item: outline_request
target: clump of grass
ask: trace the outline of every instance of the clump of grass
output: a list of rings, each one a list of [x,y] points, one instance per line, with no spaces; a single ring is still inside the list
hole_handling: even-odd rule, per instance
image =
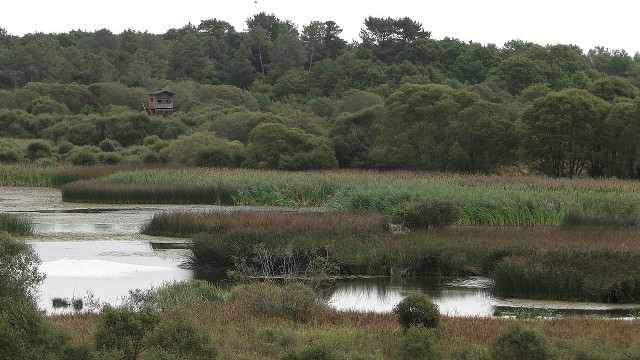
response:
[[[25,216],[16,214],[0,213],[0,231],[5,231],[13,235],[22,236],[31,235],[33,232],[33,223]]]
[[[68,308],[71,304],[71,303],[68,299],[57,297],[56,297],[52,299],[52,306],[55,308]]]
[[[233,300],[245,304],[254,314],[272,316],[284,317],[296,321],[307,321],[327,309],[324,305],[320,303],[313,289],[301,283],[291,283],[283,285],[278,285],[269,283],[260,282],[254,283],[238,285],[231,289],[231,296]]]
[[[156,287],[153,286],[144,290],[139,289],[130,291],[126,304],[130,307],[136,309],[142,309],[149,306],[158,309],[168,309],[186,305],[212,301],[223,301],[228,299],[230,293],[202,280],[190,280],[192,281],[174,282],[169,282]]]

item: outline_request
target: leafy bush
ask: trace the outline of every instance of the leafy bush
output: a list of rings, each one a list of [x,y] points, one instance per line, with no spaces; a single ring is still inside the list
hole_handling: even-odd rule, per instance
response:
[[[122,146],[115,140],[107,139],[103,139],[105,140],[100,141],[98,145],[100,149],[104,152],[113,152],[118,151],[116,150]]]
[[[158,325],[160,321],[160,314],[157,310],[147,307],[137,312],[125,307],[119,308],[114,308],[110,306],[105,306],[102,310],[95,336],[95,345],[98,350],[104,350],[122,354],[123,359],[132,360],[137,359],[140,355],[149,345],[148,336]]]
[[[31,247],[25,243],[14,240],[7,232],[0,231],[0,297],[33,300],[37,287],[44,278],[42,274],[38,272],[37,266],[40,264],[40,259]]]
[[[490,352],[493,359],[508,359],[531,360],[545,360],[554,358],[549,342],[543,333],[536,329],[527,326],[520,322],[514,322],[506,327],[494,341],[490,346]]]
[[[64,140],[59,142],[55,149],[56,153],[60,154],[61,155],[69,153],[69,152],[75,148],[75,145],[68,141]]]
[[[168,314],[158,325],[150,336],[149,340],[149,344],[157,349],[159,349],[167,355],[171,355],[174,357],[164,357],[170,359],[187,359],[191,360],[208,359],[214,359],[217,353],[210,340],[203,330],[197,326],[193,319],[193,315],[187,313],[174,311]]]
[[[95,153],[88,151],[84,150],[75,153],[70,156],[70,160],[73,165],[78,166],[90,166],[98,164],[98,158]]]
[[[30,142],[27,146],[27,156],[30,160],[34,161],[41,158],[45,158],[50,156],[52,152],[52,147],[49,141],[43,140],[38,140]]]
[[[415,229],[439,227],[453,224],[462,216],[462,212],[459,206],[450,201],[435,199],[429,199],[410,203],[399,206],[396,215],[401,224],[411,229]]]
[[[440,316],[438,306],[432,301],[428,295],[421,293],[411,293],[393,308],[393,313],[397,315],[399,323],[406,329],[408,329],[413,326],[422,326],[426,328],[434,328],[438,326],[440,320]]]
[[[124,161],[123,160],[122,156],[117,153],[113,152],[106,152],[98,154],[98,159],[100,163],[100,164],[107,165],[115,165],[120,163]]]
[[[439,359],[440,355],[436,345],[437,341],[435,333],[433,329],[429,329],[421,325],[416,326],[411,326],[402,337],[398,349],[398,357],[402,360],[421,360],[419,359],[432,360]]]

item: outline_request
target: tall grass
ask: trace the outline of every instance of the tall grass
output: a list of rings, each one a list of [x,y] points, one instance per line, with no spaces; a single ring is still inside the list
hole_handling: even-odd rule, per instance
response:
[[[240,271],[253,270],[253,276],[268,276],[313,275],[313,271],[328,270],[335,275],[456,275],[483,274],[494,279],[494,291],[501,296],[579,301],[620,302],[637,302],[640,298],[640,232],[632,228],[497,227],[461,227],[404,233],[396,233],[384,225],[383,217],[375,213],[346,213],[294,214],[272,213],[259,214],[238,212],[223,214],[158,214],[154,220],[156,234],[177,234],[194,236],[189,265],[195,268]]]
[[[461,208],[462,215],[458,223],[464,225],[550,225],[569,224],[576,214],[595,213],[597,217],[583,217],[582,225],[610,221],[622,225],[638,225],[636,219],[640,217],[640,182],[613,180],[576,180],[572,182],[562,179],[551,179],[533,176],[510,177],[506,176],[481,176],[421,173],[383,173],[356,171],[310,172],[300,173],[248,170],[173,169],[169,170],[146,170],[118,172],[96,180],[71,183],[62,187],[63,200],[72,202],[143,203],[200,203],[234,205],[319,206],[338,211],[372,210],[385,214],[393,214],[399,204],[421,200],[436,199],[453,202]]]
[[[4,213],[0,213],[0,231],[5,231],[13,235],[22,236],[31,235],[33,232],[33,224],[30,219],[22,215]]]
[[[232,360],[251,359],[282,359],[288,353],[323,344],[344,356],[328,358],[353,359],[397,359],[395,355],[399,350],[403,333],[395,315],[390,314],[326,311],[318,312],[313,321],[301,322],[290,320],[278,315],[272,316],[252,312],[251,304],[243,302],[208,302],[193,306],[193,318],[210,337],[212,343],[219,352],[219,358]],[[437,338],[437,345],[444,359],[455,359],[488,358],[463,356],[470,353],[483,353],[509,324],[522,323],[540,329],[555,347],[557,359],[637,359],[640,342],[640,322],[586,317],[564,317],[551,320],[520,319],[510,320],[491,318],[457,318],[443,317]],[[71,315],[47,317],[45,322],[69,333],[74,343],[93,344],[99,315],[77,314]],[[587,348],[593,351],[585,354]]]
[[[56,171],[59,171],[67,168],[64,166],[58,166],[54,167],[48,166],[29,165],[19,164],[0,164],[0,186],[13,186],[46,187],[52,186],[52,180]]]

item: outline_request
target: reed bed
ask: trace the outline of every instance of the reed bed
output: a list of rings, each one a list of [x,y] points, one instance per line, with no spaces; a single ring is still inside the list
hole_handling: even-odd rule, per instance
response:
[[[133,202],[156,203],[202,203],[232,205],[319,206],[338,211],[371,210],[390,215],[402,203],[433,198],[455,202],[462,210],[461,225],[547,225],[574,224],[593,225],[610,222],[615,225],[636,226],[640,217],[640,181],[578,179],[571,182],[565,179],[552,179],[534,176],[482,176],[433,173],[386,173],[359,171],[287,172],[235,169],[217,169],[183,168],[185,169],[122,171],[95,180],[70,183],[62,188],[63,200],[73,202],[129,203]],[[153,187],[153,191],[143,191],[147,187]]]
[[[21,236],[27,236],[33,234],[33,224],[30,219],[22,215],[4,213],[0,213],[0,231],[5,231],[12,235]]]
[[[0,164],[0,186],[13,186],[36,187],[49,187],[53,184],[52,180],[56,172],[68,168],[64,166],[42,166],[27,164]]]
[[[334,276],[357,275],[485,275],[494,279],[494,291],[501,296],[577,301],[620,302],[637,302],[640,298],[640,232],[633,228],[578,227],[489,227],[469,226],[402,233],[385,224],[384,217],[376,212],[302,214],[237,212],[224,214],[163,213],[157,215],[146,230],[148,234],[193,236],[192,255],[187,264],[193,268],[237,271],[258,270],[251,275],[266,276],[289,276],[309,272],[308,265],[322,258],[322,268]]]
[[[337,350],[351,350],[351,356],[340,357],[347,359],[395,359],[403,332],[394,315],[386,314],[326,311],[317,312],[311,322],[298,322],[278,316],[254,315],[246,304],[238,302],[209,302],[191,306],[191,315],[206,332],[219,353],[219,358],[232,360],[251,359],[281,359],[293,348],[326,344]],[[480,318],[452,318],[444,317],[437,331],[437,346],[444,360],[469,359],[462,354],[473,352],[486,355],[475,358],[488,359],[486,351],[505,328],[515,322],[540,329],[549,340],[558,360],[581,359],[631,359],[637,357],[640,343],[640,322],[580,317],[566,317],[549,320]],[[47,317],[46,322],[68,333],[74,343],[92,344],[99,315],[78,314]]]

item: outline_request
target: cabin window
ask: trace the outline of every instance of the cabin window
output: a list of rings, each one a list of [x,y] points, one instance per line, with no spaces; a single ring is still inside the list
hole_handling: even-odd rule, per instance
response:
[[[152,97],[150,99],[152,103],[154,100],[154,98]]]
[[[162,103],[162,99],[158,99],[157,103]]]

